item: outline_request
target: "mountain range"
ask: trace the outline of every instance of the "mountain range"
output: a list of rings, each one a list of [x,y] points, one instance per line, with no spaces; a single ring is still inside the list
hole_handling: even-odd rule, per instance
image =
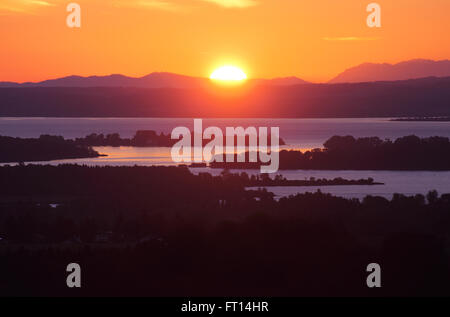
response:
[[[145,76],[137,78],[116,74],[104,76],[92,76],[88,77],[76,76],[71,76],[37,82],[27,82],[23,83],[7,82],[0,82],[0,88],[27,87],[129,87],[152,88],[176,88],[183,89],[204,88],[211,84],[209,78],[194,77],[164,72],[156,72]],[[352,83],[361,82],[392,81],[432,77],[445,77],[450,76],[450,60],[445,60],[437,61],[421,59],[416,59],[395,64],[382,63],[384,64],[365,63],[348,69],[329,81],[329,83]],[[262,79],[251,79],[247,81],[247,85],[283,86],[307,84],[310,83],[297,77],[284,77],[286,78]]]
[[[156,72],[145,76],[137,78],[116,74],[104,76],[92,76],[88,77],[76,76],[71,76],[55,79],[47,80],[35,83],[31,82],[22,83],[6,82],[0,82],[0,88],[27,87],[117,87],[124,87],[155,88],[171,88],[186,89],[201,88],[210,85],[210,80],[206,78],[194,77],[164,72]],[[296,77],[287,77],[285,78],[263,79],[251,79],[247,82],[253,85],[292,85],[309,83]]]
[[[328,82],[331,83],[350,83],[363,82],[386,81],[392,81],[431,77],[445,77],[450,76],[450,60],[445,60],[437,61],[421,59],[412,60],[394,64],[382,63],[384,64],[365,63],[346,70]]]
[[[239,86],[232,89],[222,89],[214,85],[204,88],[189,89],[167,88],[150,89],[138,87],[44,87],[0,88],[0,116],[9,117],[29,116],[34,117],[173,117],[230,118],[235,117],[282,118],[321,117],[325,118],[342,117],[427,117],[450,116],[450,77],[439,78],[431,77],[404,81],[328,84],[272,85]]]

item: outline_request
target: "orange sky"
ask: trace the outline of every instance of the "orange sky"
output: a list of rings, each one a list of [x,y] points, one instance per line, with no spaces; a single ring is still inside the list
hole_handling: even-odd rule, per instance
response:
[[[415,58],[450,59],[450,0],[376,0],[382,6],[382,27],[378,29],[367,28],[365,7],[373,0],[74,0],[0,0],[0,81],[37,81],[74,74],[86,76],[119,73],[131,76],[141,76],[156,71],[164,71],[195,76],[208,77],[215,68],[224,64],[233,64],[242,68],[250,78],[268,78],[286,76],[294,76],[313,81],[327,81],[345,69],[364,62],[396,62]],[[82,10],[82,29],[71,29],[66,26],[66,5],[71,2],[80,3]]]

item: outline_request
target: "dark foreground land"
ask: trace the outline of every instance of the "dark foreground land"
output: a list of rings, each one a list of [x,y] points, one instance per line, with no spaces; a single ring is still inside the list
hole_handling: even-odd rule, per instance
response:
[[[194,175],[183,167],[87,167],[67,165],[63,166],[30,166],[0,167],[0,295],[93,295],[192,296],[196,295],[253,296],[313,296],[365,296],[450,295],[450,194],[439,195],[432,190],[426,197],[419,195],[412,197],[397,195],[390,201],[380,197],[367,197],[362,201],[340,198],[318,192],[293,196],[275,201],[271,195],[246,191],[241,178],[226,174],[215,177],[208,174]],[[82,288],[69,290],[66,285],[66,266],[74,261],[82,267]],[[382,270],[382,289],[370,289],[366,286],[367,264],[380,263]]]

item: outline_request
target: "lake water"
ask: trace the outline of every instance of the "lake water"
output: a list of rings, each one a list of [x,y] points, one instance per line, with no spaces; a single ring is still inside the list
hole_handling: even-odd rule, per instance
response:
[[[203,119],[203,128],[210,126],[217,126],[223,129],[228,126],[280,127],[280,135],[287,144],[286,148],[307,149],[322,147],[324,142],[333,135],[351,135],[357,137],[377,136],[383,139],[393,139],[403,136],[414,134],[420,137],[439,136],[450,137],[450,122],[393,122],[386,118],[371,118],[355,119]],[[411,195],[420,193],[425,194],[430,190],[435,189],[442,193],[450,193],[450,172],[413,171],[409,172],[384,171],[280,171],[279,173],[290,179],[303,179],[311,177],[322,178],[331,178],[340,177],[348,179],[357,179],[371,177],[376,181],[386,185],[362,186],[285,187],[274,187],[268,188],[279,197],[302,192],[312,192],[319,188],[324,192],[328,192],[339,196],[361,198],[368,194],[383,196],[389,198],[395,193],[401,193]],[[42,134],[61,135],[67,138],[83,137],[91,133],[118,133],[123,137],[132,137],[137,130],[154,130],[158,132],[170,133],[174,127],[185,126],[193,130],[193,119],[187,118],[0,118],[0,135],[20,137],[37,137]],[[169,148],[96,147],[96,151],[109,156],[96,158],[42,162],[51,164],[70,163],[93,165],[173,165]],[[203,172],[218,174],[222,170],[207,169],[192,169],[194,173]],[[255,170],[246,172],[250,174],[259,172]]]
[[[269,127],[280,127],[280,136],[293,148],[310,148],[321,147],[326,140],[334,135],[352,135],[356,137],[378,136],[383,139],[388,138],[393,139],[404,136],[414,134],[420,137],[439,136],[450,137],[450,122],[393,122],[386,118],[371,118],[355,119],[350,119],[203,119],[203,127],[216,126],[221,128],[242,126]],[[0,118],[0,135],[4,135],[20,137],[36,137],[42,134],[61,135],[67,138],[83,137],[91,133],[118,133],[123,137],[132,137],[137,130],[154,130],[158,132],[170,133],[175,127],[185,126],[193,130],[193,119],[187,118]]]

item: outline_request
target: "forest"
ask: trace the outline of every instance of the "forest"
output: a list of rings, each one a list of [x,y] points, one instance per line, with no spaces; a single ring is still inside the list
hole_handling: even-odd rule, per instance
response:
[[[201,296],[387,296],[450,295],[449,252],[450,218],[450,195],[431,190],[427,195],[405,196],[396,193],[391,200],[369,195],[362,200],[341,198],[318,192],[300,194],[276,200],[262,189],[257,196],[254,191],[247,191],[241,177],[224,172],[219,176],[204,174],[194,175],[185,167],[91,167],[72,165],[50,166],[0,166],[0,272],[9,272],[1,277],[0,295],[113,296]],[[77,262],[82,266],[83,288],[70,290],[65,283],[67,263]],[[366,265],[375,262],[383,267],[383,288],[370,290],[366,285]]]

